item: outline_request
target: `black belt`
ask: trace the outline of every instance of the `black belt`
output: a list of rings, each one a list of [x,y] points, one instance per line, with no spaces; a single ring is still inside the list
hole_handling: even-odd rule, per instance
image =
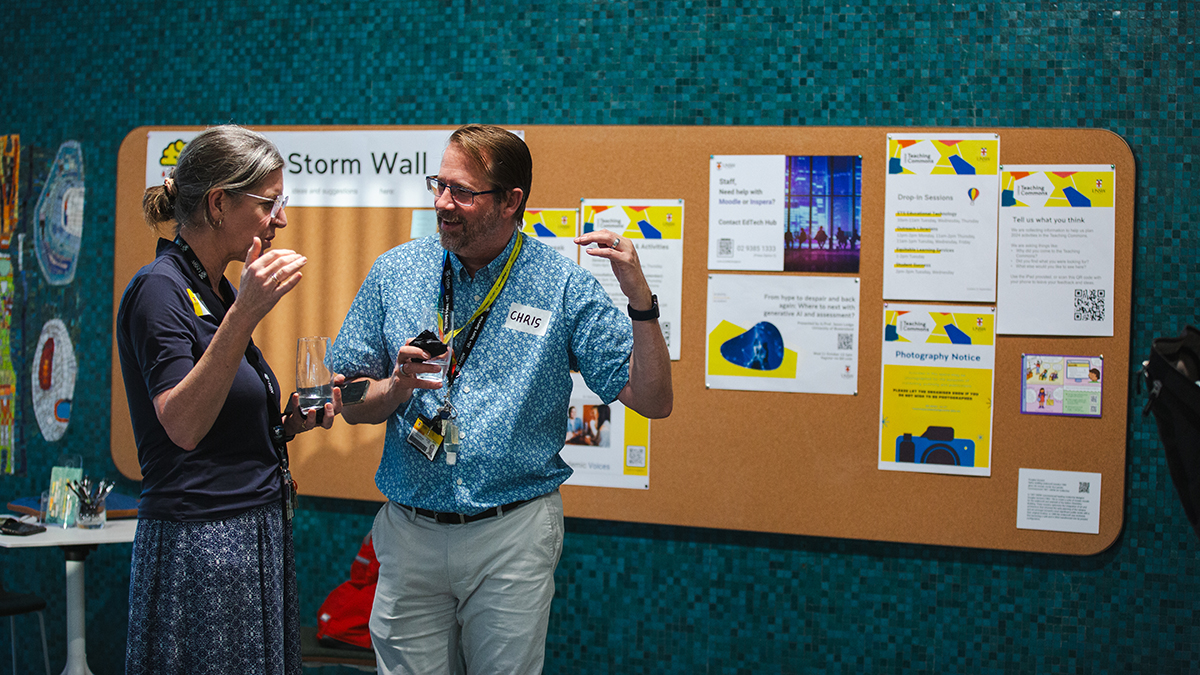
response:
[[[396,502],[397,505],[407,510],[413,511],[417,514],[434,520],[442,524],[463,524],[475,522],[500,515],[532,501],[534,499],[526,499],[487,509],[477,514],[467,515],[450,512],[439,512],[417,507],[413,507]]]

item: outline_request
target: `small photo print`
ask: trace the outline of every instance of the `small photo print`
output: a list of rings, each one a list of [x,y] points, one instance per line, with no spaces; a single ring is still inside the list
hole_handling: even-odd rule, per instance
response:
[[[582,405],[570,405],[568,412],[568,422],[565,443],[569,445],[576,445],[602,447],[609,448],[611,441],[611,411],[609,406],[603,404],[595,405],[586,404]]]

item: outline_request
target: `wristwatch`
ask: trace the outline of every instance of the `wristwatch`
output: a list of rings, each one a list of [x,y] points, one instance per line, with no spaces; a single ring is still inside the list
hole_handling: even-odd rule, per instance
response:
[[[658,302],[656,295],[652,295],[652,305],[650,309],[646,310],[635,310],[631,305],[627,305],[627,310],[630,317],[633,321],[648,321],[658,319],[660,315]]]

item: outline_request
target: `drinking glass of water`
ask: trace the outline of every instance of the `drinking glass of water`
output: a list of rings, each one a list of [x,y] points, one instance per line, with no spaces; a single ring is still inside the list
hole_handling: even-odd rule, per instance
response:
[[[313,408],[323,407],[325,403],[331,401],[333,375],[325,364],[325,357],[331,342],[330,337],[300,337],[297,343],[296,388],[299,394],[300,408],[304,413]]]
[[[434,372],[420,372],[415,374],[418,379],[441,384],[445,380],[451,360],[451,351],[449,344],[453,334],[452,317],[441,316],[437,309],[431,307],[424,310],[422,317],[422,330],[421,335],[433,336],[447,347],[440,354],[434,355],[430,348],[424,347],[433,356],[424,363],[438,366],[441,370]]]

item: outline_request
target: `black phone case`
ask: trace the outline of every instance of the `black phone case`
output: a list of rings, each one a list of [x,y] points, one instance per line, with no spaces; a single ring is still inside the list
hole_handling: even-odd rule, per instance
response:
[[[435,357],[439,356],[447,351],[447,346],[437,338],[437,336],[430,330],[426,329],[421,333],[410,341],[409,345],[417,347],[429,353],[431,357]],[[419,359],[413,359],[413,361],[419,361]]]
[[[353,405],[361,402],[365,399],[365,395],[369,385],[368,380],[363,380],[356,382],[346,383],[340,386],[342,394],[342,401],[343,405]]]

